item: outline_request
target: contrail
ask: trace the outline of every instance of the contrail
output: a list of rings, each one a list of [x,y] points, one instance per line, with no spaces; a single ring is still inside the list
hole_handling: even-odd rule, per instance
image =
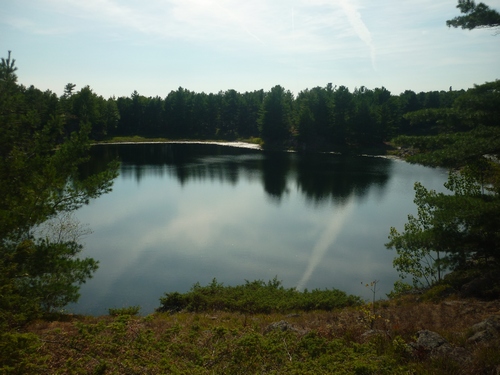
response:
[[[266,45],[265,44],[258,36],[253,33],[247,28],[245,24],[238,16],[228,9],[222,6],[215,1],[214,4],[216,6],[222,11],[226,13],[230,18],[234,19],[243,30],[250,36],[255,39],[262,44]]]
[[[346,220],[354,209],[354,198],[351,196],[343,210],[333,217],[314,247],[310,257],[308,266],[303,275],[296,288],[298,290],[303,290],[317,266],[321,261],[329,248],[333,245],[343,227]]]
[[[346,14],[351,25],[360,39],[369,47],[370,51],[371,60],[373,69],[376,70],[376,54],[372,39],[371,33],[363,21],[360,14],[354,6],[347,0],[339,0],[339,4],[340,6]]]

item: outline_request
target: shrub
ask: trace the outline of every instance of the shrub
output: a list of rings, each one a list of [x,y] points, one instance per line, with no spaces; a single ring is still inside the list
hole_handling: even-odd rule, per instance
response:
[[[183,310],[199,312],[204,311],[225,311],[247,313],[264,313],[279,312],[323,310],[327,311],[348,306],[354,306],[362,304],[361,298],[336,289],[328,289],[299,292],[294,288],[285,289],[281,282],[275,278],[267,283],[261,280],[247,281],[243,285],[233,286],[225,286],[214,279],[208,286],[201,286],[198,282],[185,295],[177,292],[167,293],[160,300],[161,305],[156,311],[161,312],[175,312]]]
[[[110,316],[116,316],[127,315],[134,316],[138,314],[141,308],[140,306],[129,306],[131,307],[115,308],[109,308],[108,311]]]

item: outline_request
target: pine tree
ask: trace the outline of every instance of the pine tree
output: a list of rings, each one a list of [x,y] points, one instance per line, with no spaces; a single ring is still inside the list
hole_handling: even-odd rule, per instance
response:
[[[464,15],[462,16],[458,16],[450,20],[446,21],[447,27],[452,27],[472,30],[476,28],[496,28],[500,27],[500,14],[495,10],[491,9],[483,3],[476,4],[474,0],[459,0],[457,7]]]
[[[13,74],[14,68],[9,56],[1,66],[3,77],[8,66],[8,79],[0,80],[0,326],[11,326],[22,323],[43,313],[53,311],[77,300],[79,285],[85,282],[97,268],[97,262],[92,259],[78,259],[82,247],[78,242],[78,236],[52,236],[39,230],[50,221],[72,212],[92,199],[109,191],[117,170],[115,165],[101,173],[83,178],[79,172],[79,167],[86,161],[89,144],[90,123],[83,121],[71,132],[65,128],[65,117],[57,107],[45,114],[38,109],[44,107],[27,99],[24,88],[16,84]],[[52,95],[45,96],[41,95],[36,100],[52,99]],[[62,224],[68,226],[71,222],[62,220]]]

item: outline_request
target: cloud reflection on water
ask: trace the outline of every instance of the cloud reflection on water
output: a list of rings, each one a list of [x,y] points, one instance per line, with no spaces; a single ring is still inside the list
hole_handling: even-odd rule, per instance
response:
[[[100,261],[100,268],[93,279],[83,286],[81,302],[71,309],[82,313],[106,314],[107,308],[141,304],[143,313],[150,312],[159,305],[158,299],[166,292],[186,292],[196,281],[206,285],[213,277],[227,285],[241,284],[246,280],[269,280],[276,276],[288,287],[313,288],[337,288],[357,295],[365,293],[359,282],[380,279],[381,294],[387,292],[397,276],[392,267],[393,254],[385,249],[389,226],[399,224],[413,208],[409,178],[442,184],[447,176],[436,177],[434,170],[386,160],[327,157],[306,161],[295,155],[279,155],[279,161],[265,160],[274,156],[254,152],[216,149],[217,157],[213,157],[214,150],[202,149],[201,154],[178,156],[179,149],[169,150],[159,151],[154,160],[143,160],[135,164],[131,159],[124,162],[124,170],[131,171],[130,164],[140,171],[140,180],[122,174],[116,181],[113,192],[100,198],[78,212],[80,221],[90,224],[95,233],[86,239],[84,254]],[[176,153],[177,163],[160,156]],[[269,193],[273,196],[273,203],[269,204]],[[178,178],[179,170],[183,177],[182,183]]]
[[[323,259],[327,251],[334,245],[336,240],[344,228],[346,220],[354,209],[354,198],[351,196],[344,207],[339,210],[334,212],[331,221],[327,222],[323,232],[314,246],[309,261],[308,265],[302,277],[297,285],[297,289],[302,291],[305,287],[311,276],[319,264]]]

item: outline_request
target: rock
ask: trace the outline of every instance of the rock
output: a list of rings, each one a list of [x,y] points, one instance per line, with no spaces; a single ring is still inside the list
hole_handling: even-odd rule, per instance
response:
[[[464,348],[458,347],[455,348],[450,345],[447,340],[435,332],[426,330],[418,331],[418,340],[414,343],[410,343],[409,345],[414,351],[414,355],[420,358],[427,356],[435,358],[438,357],[444,357],[451,358],[458,362],[466,361],[469,357],[468,353]]]
[[[436,349],[444,345],[449,346],[450,345],[443,337],[436,333],[431,331],[425,330],[417,332],[418,338],[416,343],[409,344],[416,349],[422,349],[427,351],[431,351]]]
[[[491,330],[497,333],[500,332],[500,315],[492,315],[485,320],[472,326],[471,329],[475,332],[486,330]]]
[[[266,334],[274,330],[300,332],[300,331],[284,320],[280,320],[282,321],[272,323],[265,328],[264,330],[264,334]]]
[[[467,341],[469,343],[477,343],[491,340],[499,336],[500,332],[500,315],[493,315],[483,321],[472,326],[471,329],[474,333]]]

